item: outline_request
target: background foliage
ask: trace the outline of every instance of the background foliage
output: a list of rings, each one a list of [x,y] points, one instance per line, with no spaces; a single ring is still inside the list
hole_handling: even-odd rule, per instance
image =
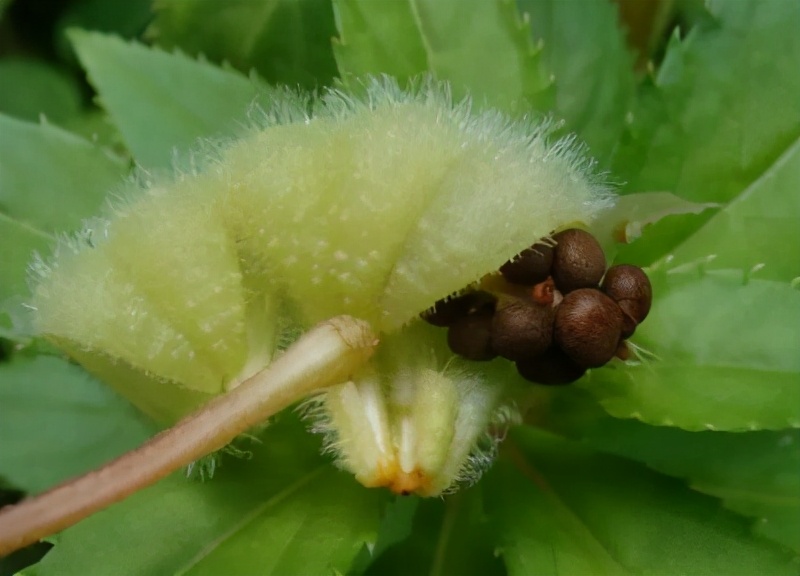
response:
[[[442,500],[396,499],[383,492],[365,489],[332,467],[292,414],[283,414],[256,443],[239,446],[250,458],[225,457],[214,481],[202,483],[176,475],[57,536],[55,547],[24,574],[164,574],[411,573],[452,574],[798,574],[800,563],[800,291],[800,5],[784,0],[671,1],[449,0],[243,0],[213,1],[0,0],[0,485],[6,502],[46,488],[136,445],[155,431],[121,399],[30,334],[23,310],[27,267],[33,251],[47,252],[56,235],[78,229],[136,163],[150,170],[164,169],[199,138],[237,134],[249,106],[277,83],[320,89],[368,73],[389,73],[403,80],[427,71],[452,82],[455,91],[512,114],[552,114],[582,138],[625,195],[667,190],[688,201],[717,203],[715,210],[665,217],[620,251],[617,259],[650,266],[656,297],[653,313],[633,340],[652,354],[644,362],[594,371],[577,386],[561,390],[537,389],[529,422],[513,431],[496,466],[478,485]],[[1,561],[2,572],[11,573],[37,560],[49,546],[44,544]]]

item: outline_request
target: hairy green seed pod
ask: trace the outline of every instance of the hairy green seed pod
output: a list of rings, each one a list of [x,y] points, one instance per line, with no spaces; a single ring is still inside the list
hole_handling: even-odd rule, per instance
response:
[[[469,101],[452,102],[447,87],[429,81],[408,92],[387,79],[371,81],[359,97],[330,90],[317,100],[287,92],[277,98],[247,135],[195,160],[200,169],[170,177],[144,177],[125,191],[126,201],[106,217],[93,221],[81,237],[62,243],[52,260],[36,266],[38,277],[32,300],[38,330],[148,413],[169,423],[267,366],[280,345],[317,322],[345,313],[368,322],[385,342],[402,342],[422,311],[494,271],[514,255],[567,222],[589,223],[614,201],[607,189],[590,175],[591,165],[566,140],[551,146],[547,126],[473,110]],[[416,462],[425,494],[436,494],[454,482],[499,398],[487,382],[468,374],[443,373],[450,355],[442,350],[407,353],[401,344],[396,352],[377,355],[393,358],[391,370],[371,360],[369,375],[322,398],[319,410],[338,437],[336,447],[344,464],[368,485],[382,484],[368,473],[362,459],[351,452],[373,433],[359,411],[386,405],[386,446],[416,446],[411,453],[385,455],[391,462]],[[452,393],[437,396],[437,434],[445,453],[425,442],[403,444],[398,418],[406,411],[392,408],[401,398],[419,398],[418,407],[445,388]],[[446,387],[431,384],[447,380]]]

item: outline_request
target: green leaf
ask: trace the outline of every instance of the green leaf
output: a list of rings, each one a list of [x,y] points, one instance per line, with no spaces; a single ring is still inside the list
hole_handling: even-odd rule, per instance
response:
[[[113,33],[125,38],[135,38],[141,36],[152,17],[151,6],[153,0],[128,0],[124,2],[109,2],[105,0],[81,0],[68,3],[63,12],[56,23],[54,37],[56,50],[59,58],[72,64],[77,64],[77,58],[68,36],[67,31],[71,28],[80,28],[98,32]]]
[[[604,418],[583,427],[582,436],[585,442],[592,447],[643,462],[654,469],[670,475],[688,479],[691,487],[701,492],[720,498],[727,508],[744,515],[757,518],[753,525],[756,533],[776,541],[800,553],[800,430],[741,433],[708,432],[694,433],[672,428],[647,426],[636,422]]]
[[[248,0],[229,0],[225,2],[187,2],[183,0],[156,0],[155,7],[157,14],[150,33],[159,44],[167,48],[179,47],[192,54],[202,54],[217,62],[227,61],[244,72],[254,68],[271,83],[298,85],[310,88],[331,83],[336,71],[330,40],[335,31],[330,0],[267,0],[259,3]]]
[[[63,127],[73,133],[107,148],[122,156],[129,156],[126,148],[121,136],[104,111],[97,109],[92,109],[78,116],[71,118],[63,124]]]
[[[774,540],[800,553],[800,431],[761,431],[745,433],[708,432],[689,432],[675,428],[647,425],[636,421],[615,419],[608,416],[586,391],[574,388],[538,390],[536,403],[540,408],[529,418],[529,422],[573,439],[578,439],[592,448],[639,461],[662,473],[688,479],[692,488],[721,499],[727,508],[754,518],[753,528],[757,534]]]
[[[530,108],[541,111],[549,108],[551,95],[548,89],[550,82],[531,39],[528,24],[521,19],[512,0],[472,3],[467,11],[459,0],[411,0],[393,5],[387,15],[384,4],[359,0],[341,0],[336,3],[341,46],[336,49],[341,76],[385,73],[389,72],[406,76],[428,69],[437,79],[450,81],[457,99],[469,93],[478,104],[514,111],[524,111]],[[388,37],[379,33],[391,27]]]
[[[36,121],[43,115],[49,120],[60,124],[79,113],[80,107],[80,96],[76,82],[68,75],[40,61],[28,59],[11,58],[0,61],[0,85],[8,87],[13,86],[13,90],[3,89],[0,93],[0,112],[23,120]]]
[[[787,281],[800,276],[800,195],[797,188],[800,181],[800,138],[746,190],[716,214],[701,228],[673,251],[673,264],[689,262],[714,255],[714,268],[736,268],[747,270],[758,267],[754,278]]]
[[[293,418],[285,418],[262,435],[263,445],[254,447],[252,459],[244,461],[227,458],[212,480],[204,483],[190,482],[176,474],[60,534],[57,545],[38,566],[35,572],[39,576],[99,573],[130,574],[319,574],[346,571],[366,543],[374,543],[386,492],[365,489],[318,455],[317,445]]]
[[[373,546],[364,548],[351,566],[349,573],[354,575],[363,574],[375,558],[379,557],[389,548],[396,544],[406,541],[413,532],[412,524],[421,499],[414,497],[398,497],[387,506],[379,527],[377,537]]]
[[[750,279],[738,271],[704,271],[702,267],[693,269],[687,267],[653,271],[652,278],[656,300],[650,315],[631,340],[654,355],[645,354],[638,365],[617,365],[595,371],[581,384],[597,397],[606,410],[616,417],[640,419],[650,424],[676,426],[690,430],[749,430],[800,427],[800,364],[798,327],[800,323],[800,291],[783,282]]]
[[[601,213],[591,226],[592,234],[599,240],[608,261],[613,261],[620,243],[627,244],[638,240],[645,228],[665,218],[685,214],[698,214],[717,205],[710,203],[703,204],[690,202],[667,192],[643,192],[619,197],[612,208]]]
[[[429,574],[437,576],[448,574],[478,574],[485,576],[505,574],[502,563],[494,553],[494,538],[486,518],[484,495],[480,487],[461,491],[442,500],[425,499],[420,501],[410,537],[387,550],[369,569],[368,574],[384,576],[411,574]]]
[[[45,253],[55,241],[52,236],[28,225],[14,220],[0,212],[0,237],[4,238],[0,246],[0,308],[0,331],[5,327],[12,326],[11,318],[4,319],[5,315],[11,315],[11,309],[18,309],[16,299],[29,292],[26,281],[28,268],[33,252]],[[1,332],[0,336],[7,336]]]
[[[119,182],[126,169],[125,164],[102,149],[78,137],[46,123],[40,125],[24,122],[0,115],[0,131],[4,135],[0,140],[0,211],[11,217],[46,233],[73,230],[79,227],[83,219],[96,213],[103,202],[110,187]]]
[[[620,258],[647,261],[667,248],[673,253],[656,266],[671,269],[668,274],[658,273],[654,279],[654,311],[633,339],[661,359],[621,370],[598,372],[589,387],[614,416],[639,418],[653,424],[678,426],[689,429],[753,430],[761,428],[778,429],[800,425],[800,371],[796,351],[800,343],[796,327],[800,321],[800,301],[788,282],[798,276],[797,254],[800,238],[795,222],[800,211],[796,189],[800,176],[798,141],[800,115],[786,110],[788,94],[794,90],[800,97],[800,82],[771,87],[773,95],[718,60],[713,74],[696,76],[702,66],[712,67],[708,54],[724,49],[747,52],[744,65],[755,66],[748,58],[760,58],[755,51],[737,45],[744,35],[782,52],[777,58],[779,68],[792,58],[800,64],[800,51],[774,46],[764,34],[784,25],[776,19],[783,5],[775,4],[776,13],[744,2],[723,4],[718,29],[705,24],[682,45],[675,37],[658,78],[658,97],[643,102],[672,120],[659,124],[647,137],[670,160],[643,166],[648,184],[670,186],[656,175],[684,178],[675,184],[684,197],[724,201],[728,204],[711,215],[674,217],[653,226],[642,241],[620,251]],[[771,113],[780,113],[787,126],[778,126]],[[760,100],[770,101],[770,111],[760,110]],[[698,278],[691,270],[708,270],[708,276]],[[698,125],[707,129],[709,134],[694,133]],[[724,105],[726,114],[708,113]],[[748,14],[754,21],[753,26],[742,19]],[[743,93],[733,95],[734,84]],[[711,268],[736,268],[726,272]]]
[[[715,499],[692,492],[680,483],[618,458],[596,454],[587,449],[529,428],[514,430],[511,459],[514,466],[504,461],[486,478],[490,517],[500,545],[499,549],[511,574],[795,574],[798,568],[798,560],[778,545],[751,537],[745,520],[721,508]]]
[[[702,202],[728,202],[740,195],[773,166],[800,137],[800,76],[796,72],[800,64],[800,42],[794,41],[794,31],[800,28],[800,13],[791,2],[748,0],[726,0],[712,4],[715,18],[702,21],[683,41],[674,35],[663,63],[650,86],[645,86],[634,110],[615,162],[615,172],[626,182],[625,191],[668,190],[686,199]],[[683,218],[655,226],[649,237],[653,239],[646,248],[642,243],[628,253],[640,263],[650,263],[670,250],[703,224],[710,215],[698,218]]]
[[[19,488],[33,493],[42,491],[70,477],[89,470],[138,445],[152,434],[154,427],[141,421],[129,404],[74,365],[55,357],[39,356],[31,359],[17,354],[11,361],[0,363],[0,474]]]
[[[97,212],[104,201],[109,188],[118,181],[126,169],[125,164],[102,149],[82,139],[49,124],[32,124],[0,115],[0,186],[0,234],[4,240],[0,245],[0,307],[11,297],[24,297],[28,292],[26,283],[27,269],[35,250],[46,254],[54,241],[53,232],[76,230],[80,225],[82,220]],[[8,322],[0,319],[0,325],[9,326]]]
[[[635,86],[632,55],[627,48],[624,34],[618,23],[617,6],[606,0],[577,1],[549,0],[517,0],[520,10],[529,15],[534,37],[544,43],[541,53],[543,65],[554,75],[555,113],[566,120],[566,129],[575,133],[588,144],[591,152],[603,165],[607,165],[622,133],[626,115],[632,106]]]
[[[414,15],[412,2],[400,1],[376,3],[368,0],[332,0],[339,37],[333,39],[333,48],[340,73],[345,78],[350,75],[356,76],[386,74],[396,77],[402,82],[427,71],[427,55]]]
[[[221,69],[204,62],[195,61],[179,53],[171,54],[103,34],[73,31],[70,35],[79,57],[99,95],[101,101],[111,116],[137,161],[147,168],[162,168],[171,165],[173,149],[184,151],[194,146],[199,137],[230,136],[240,132],[248,107],[253,105],[261,90],[256,82],[234,71]]]

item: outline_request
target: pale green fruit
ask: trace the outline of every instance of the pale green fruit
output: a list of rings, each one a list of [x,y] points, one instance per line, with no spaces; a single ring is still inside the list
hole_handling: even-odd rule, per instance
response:
[[[498,113],[473,111],[468,102],[451,103],[446,87],[430,82],[411,92],[402,92],[393,81],[373,80],[359,97],[332,92],[315,102],[287,93],[277,99],[246,138],[222,146],[206,158],[195,158],[202,169],[142,185],[108,219],[96,221],[89,239],[66,241],[42,270],[33,297],[38,329],[150,414],[168,423],[213,395],[222,393],[268,364],[279,343],[308,325],[345,313],[369,321],[378,333],[391,334],[400,331],[437,300],[467,286],[554,229],[575,222],[589,223],[614,199],[590,174],[591,166],[569,141],[547,142],[547,129],[529,120],[512,121]],[[453,425],[468,390],[442,369],[448,359],[440,354],[429,363],[408,357],[407,370],[390,373],[369,369],[390,393],[408,386],[386,383],[398,378],[411,382],[419,428],[442,445],[465,430]],[[438,493],[454,480],[470,449],[453,463],[450,455],[428,444],[415,448],[415,458],[439,475],[429,493]],[[330,423],[348,428],[340,415],[357,405],[341,399],[370,393],[364,378],[330,395]],[[486,392],[482,416],[474,421],[484,426],[498,402],[497,394]],[[399,424],[398,403],[387,397],[387,431]],[[458,446],[470,447],[481,430],[476,424]],[[428,401],[442,404],[432,420]],[[369,433],[355,425],[355,435]],[[344,466],[355,459],[343,455]]]

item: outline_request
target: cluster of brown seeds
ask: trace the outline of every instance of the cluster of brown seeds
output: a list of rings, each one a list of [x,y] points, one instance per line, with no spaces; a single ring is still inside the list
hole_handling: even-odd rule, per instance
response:
[[[484,361],[500,356],[514,362],[520,374],[529,381],[549,385],[567,384],[577,380],[590,368],[600,367],[616,356],[624,358],[627,352],[625,341],[648,314],[652,298],[651,284],[642,269],[631,265],[616,265],[606,270],[606,258],[597,240],[588,232],[578,229],[567,229],[535,244],[501,267],[500,274],[488,277],[472,290],[453,298],[439,301],[421,316],[430,323],[448,329],[448,344],[453,352],[469,360]]]

